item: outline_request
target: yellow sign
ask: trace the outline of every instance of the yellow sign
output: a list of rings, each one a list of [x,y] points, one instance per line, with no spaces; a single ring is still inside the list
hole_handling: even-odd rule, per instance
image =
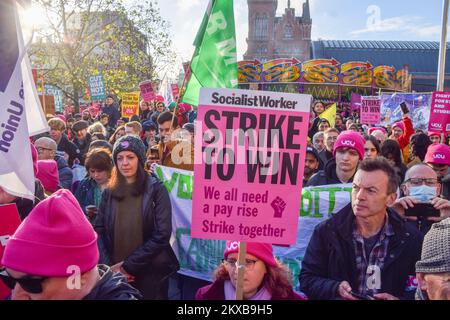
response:
[[[139,102],[140,92],[132,92],[130,93],[123,93],[122,96],[122,117],[130,118],[134,115],[139,115]]]

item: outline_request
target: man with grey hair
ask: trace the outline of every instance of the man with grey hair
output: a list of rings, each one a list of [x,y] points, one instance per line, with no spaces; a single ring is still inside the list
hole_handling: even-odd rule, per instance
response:
[[[417,164],[410,168],[406,173],[405,180],[401,186],[401,190],[405,196],[397,199],[392,208],[393,209],[402,216],[417,224],[417,228],[424,234],[430,229],[432,223],[440,221],[450,216],[450,201],[439,197],[440,193],[440,186],[436,172],[429,166],[425,164]],[[419,204],[428,204],[433,208],[440,211],[440,215],[436,217],[419,216],[419,218],[414,216],[407,216],[406,214],[408,210],[413,208]]]
[[[416,293],[416,300],[450,300],[450,217],[432,225],[430,230],[426,235],[424,239],[421,256],[421,260],[416,263],[416,277],[419,283],[419,287]]]
[[[58,166],[59,184],[62,188],[70,190],[72,184],[73,174],[66,161],[61,153],[57,151],[57,146],[56,142],[52,139],[47,137],[41,137],[35,141],[34,145],[38,153],[38,160],[55,160]]]
[[[324,136],[324,132],[318,132],[315,134],[314,135],[312,140],[313,146],[317,151],[319,153],[325,150]]]

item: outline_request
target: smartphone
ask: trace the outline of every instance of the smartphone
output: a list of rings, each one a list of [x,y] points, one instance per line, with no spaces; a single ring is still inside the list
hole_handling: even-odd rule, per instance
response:
[[[409,113],[409,109],[406,103],[404,102],[403,101],[400,105],[401,109],[403,114],[407,114]]]
[[[405,211],[405,215],[407,216],[424,217],[440,217],[440,210],[434,208],[432,204],[428,203],[419,203],[414,205],[414,207],[406,209]]]
[[[369,295],[363,295],[353,291],[351,291],[351,295],[356,298],[360,300],[375,300],[375,298]]]

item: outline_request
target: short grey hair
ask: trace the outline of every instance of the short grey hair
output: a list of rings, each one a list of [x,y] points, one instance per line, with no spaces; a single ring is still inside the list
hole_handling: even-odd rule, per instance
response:
[[[313,141],[313,144],[315,144],[317,139],[322,138],[324,139],[324,132],[316,132],[318,133],[314,134],[312,141]]]
[[[57,150],[57,143],[52,139],[48,137],[42,137],[38,139],[37,139],[34,144],[35,146],[37,145],[41,145],[41,144],[46,146],[46,147],[55,151]]]

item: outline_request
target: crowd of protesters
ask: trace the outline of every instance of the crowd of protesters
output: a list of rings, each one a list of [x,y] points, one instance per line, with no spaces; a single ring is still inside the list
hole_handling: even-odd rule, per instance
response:
[[[160,96],[151,102],[141,101],[140,116],[121,118],[120,107],[113,96],[108,96],[99,114],[94,119],[90,113],[54,115],[48,119],[49,132],[31,139],[36,189],[34,202],[12,196],[0,188],[0,204],[15,203],[23,223],[8,242],[1,264],[0,279],[12,289],[11,299],[169,299],[170,279],[180,267],[170,243],[172,228],[172,208],[168,192],[155,173],[154,164],[192,171],[194,166],[194,133],[196,112],[187,104],[165,106]],[[277,260],[270,244],[248,243],[245,263],[244,300],[360,299],[450,299],[450,147],[445,136],[438,133],[415,131],[408,113],[391,127],[370,127],[359,123],[357,115],[338,111],[334,126],[320,115],[328,108],[325,103],[318,101],[313,105],[304,166],[303,187],[333,184],[352,184],[351,203],[329,219],[317,225],[308,245],[299,277],[302,296],[293,291],[292,276],[286,266]],[[228,241],[221,264],[215,270],[213,283],[196,289],[195,299],[232,300],[236,295],[237,243]],[[69,266],[78,266],[83,284],[75,290],[66,287]]]

